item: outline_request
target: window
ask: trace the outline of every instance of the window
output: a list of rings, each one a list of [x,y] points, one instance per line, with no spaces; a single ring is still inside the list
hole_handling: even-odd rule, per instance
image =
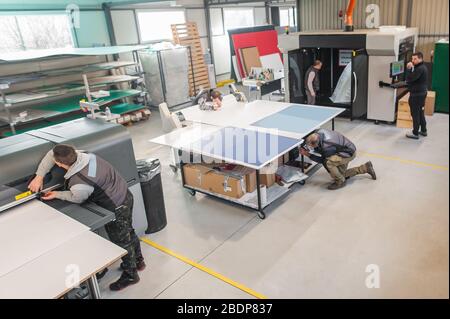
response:
[[[36,49],[48,49],[69,47],[73,47],[73,40],[68,16],[66,14],[50,15],[0,15],[0,46],[0,52],[12,52]]]
[[[294,23],[295,21],[294,17],[295,13],[295,9],[293,8],[280,8],[280,26],[288,26],[295,27],[296,24]]]
[[[144,11],[138,12],[138,18],[140,35],[143,42],[155,41],[159,40],[172,39],[171,24],[180,24],[186,22],[185,16],[185,12],[181,10],[172,10],[170,11]]]
[[[224,20],[225,30],[242,27],[249,27],[254,26],[254,13],[252,8],[235,8],[231,9],[225,8],[224,11]]]

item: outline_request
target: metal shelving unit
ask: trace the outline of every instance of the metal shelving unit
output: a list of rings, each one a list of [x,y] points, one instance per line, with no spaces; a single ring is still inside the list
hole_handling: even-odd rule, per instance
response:
[[[25,53],[18,60],[10,59],[5,61],[0,54],[0,71],[0,130],[8,131],[8,126],[11,134],[16,134],[16,127],[23,131],[22,126],[43,125],[39,123],[56,117],[61,122],[61,118],[65,116],[73,117],[74,113],[80,113],[79,101],[86,98],[86,87],[83,81],[83,75],[87,76],[90,82],[88,86],[91,91],[100,89],[111,91],[111,97],[94,100],[102,105],[122,100],[122,111],[127,109],[123,104],[129,104],[131,110],[141,109],[148,106],[147,91],[142,76],[142,72],[137,51],[146,47],[140,46],[122,47],[119,46],[83,49],[71,49],[69,54],[46,56],[40,55],[36,58],[31,53],[28,60]],[[110,57],[125,52],[132,52],[133,61],[110,61]],[[132,70],[125,72],[125,68],[132,68]],[[13,74],[16,69],[21,73]],[[119,90],[110,90],[116,86]],[[132,104],[132,99],[136,100],[136,104]]]

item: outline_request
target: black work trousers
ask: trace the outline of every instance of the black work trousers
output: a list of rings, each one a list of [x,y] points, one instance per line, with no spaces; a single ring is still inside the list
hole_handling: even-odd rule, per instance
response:
[[[419,135],[419,131],[426,133],[427,129],[426,125],[427,125],[424,112],[425,103],[427,95],[427,91],[423,93],[415,94],[410,95],[409,100],[409,104],[412,118],[413,118],[413,135]]]
[[[121,207],[117,208],[115,212],[116,216],[116,219],[104,226],[111,241],[117,245],[127,250],[127,254],[122,258],[123,262],[123,270],[131,276],[136,275],[136,262],[143,258],[142,256],[139,238],[138,238],[132,225],[133,196],[129,191],[125,200]]]

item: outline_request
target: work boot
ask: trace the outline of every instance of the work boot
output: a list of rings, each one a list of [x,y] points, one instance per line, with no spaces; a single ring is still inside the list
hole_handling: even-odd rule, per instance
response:
[[[414,139],[418,140],[419,139],[419,135],[415,135],[414,133],[407,133],[406,136],[407,138]]]
[[[120,278],[115,282],[110,285],[110,290],[114,291],[118,291],[123,289],[131,285],[138,283],[140,280],[139,276],[136,271],[133,275],[128,274],[127,272],[123,272]]]
[[[370,161],[365,164],[367,171],[367,173],[371,176],[373,180],[376,180],[377,179],[376,174],[373,167],[373,165]]]
[[[96,276],[97,280],[101,280],[106,274],[108,272],[108,268],[106,268],[96,274]]]
[[[136,261],[136,269],[139,271],[141,271],[145,269],[146,267],[146,265],[143,257],[138,257]],[[120,265],[120,269],[123,270],[125,270],[125,265],[123,261]]]
[[[336,190],[342,188],[346,185],[346,184],[345,180],[344,182],[334,182],[327,187],[330,190]]]
[[[427,132],[419,132],[419,135],[426,137],[428,136]]]

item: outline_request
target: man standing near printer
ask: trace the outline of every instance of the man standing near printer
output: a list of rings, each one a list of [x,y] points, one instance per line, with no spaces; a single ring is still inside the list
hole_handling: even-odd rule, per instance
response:
[[[426,100],[428,88],[428,72],[426,67],[423,62],[423,54],[420,52],[415,52],[412,57],[412,61],[407,64],[406,81],[407,86],[410,93],[409,102],[411,113],[413,120],[413,129],[412,133],[407,133],[406,137],[413,139],[419,139],[419,135],[427,136],[427,125],[424,112],[424,108]]]
[[[316,95],[320,88],[320,82],[319,73],[322,67],[322,62],[319,60],[315,60],[312,66],[307,70],[305,78],[305,89],[307,97],[307,104],[311,105],[315,105],[316,103]]]
[[[120,278],[109,286],[111,290],[116,291],[123,289],[130,285],[135,284],[141,279],[136,271],[145,269],[145,263],[141,251],[139,239],[132,226],[133,197],[124,178],[120,174],[112,165],[95,154],[78,151],[69,145],[59,144],[46,154],[37,169],[36,176],[29,185],[29,189],[34,192],[42,191],[44,176],[56,165],[66,170],[65,179],[66,191],[51,191],[40,197],[44,200],[58,199],[78,203],[89,200],[106,209],[115,212],[116,219],[104,226],[112,242],[127,250],[127,255],[122,258],[123,261],[120,266],[123,272]]]

